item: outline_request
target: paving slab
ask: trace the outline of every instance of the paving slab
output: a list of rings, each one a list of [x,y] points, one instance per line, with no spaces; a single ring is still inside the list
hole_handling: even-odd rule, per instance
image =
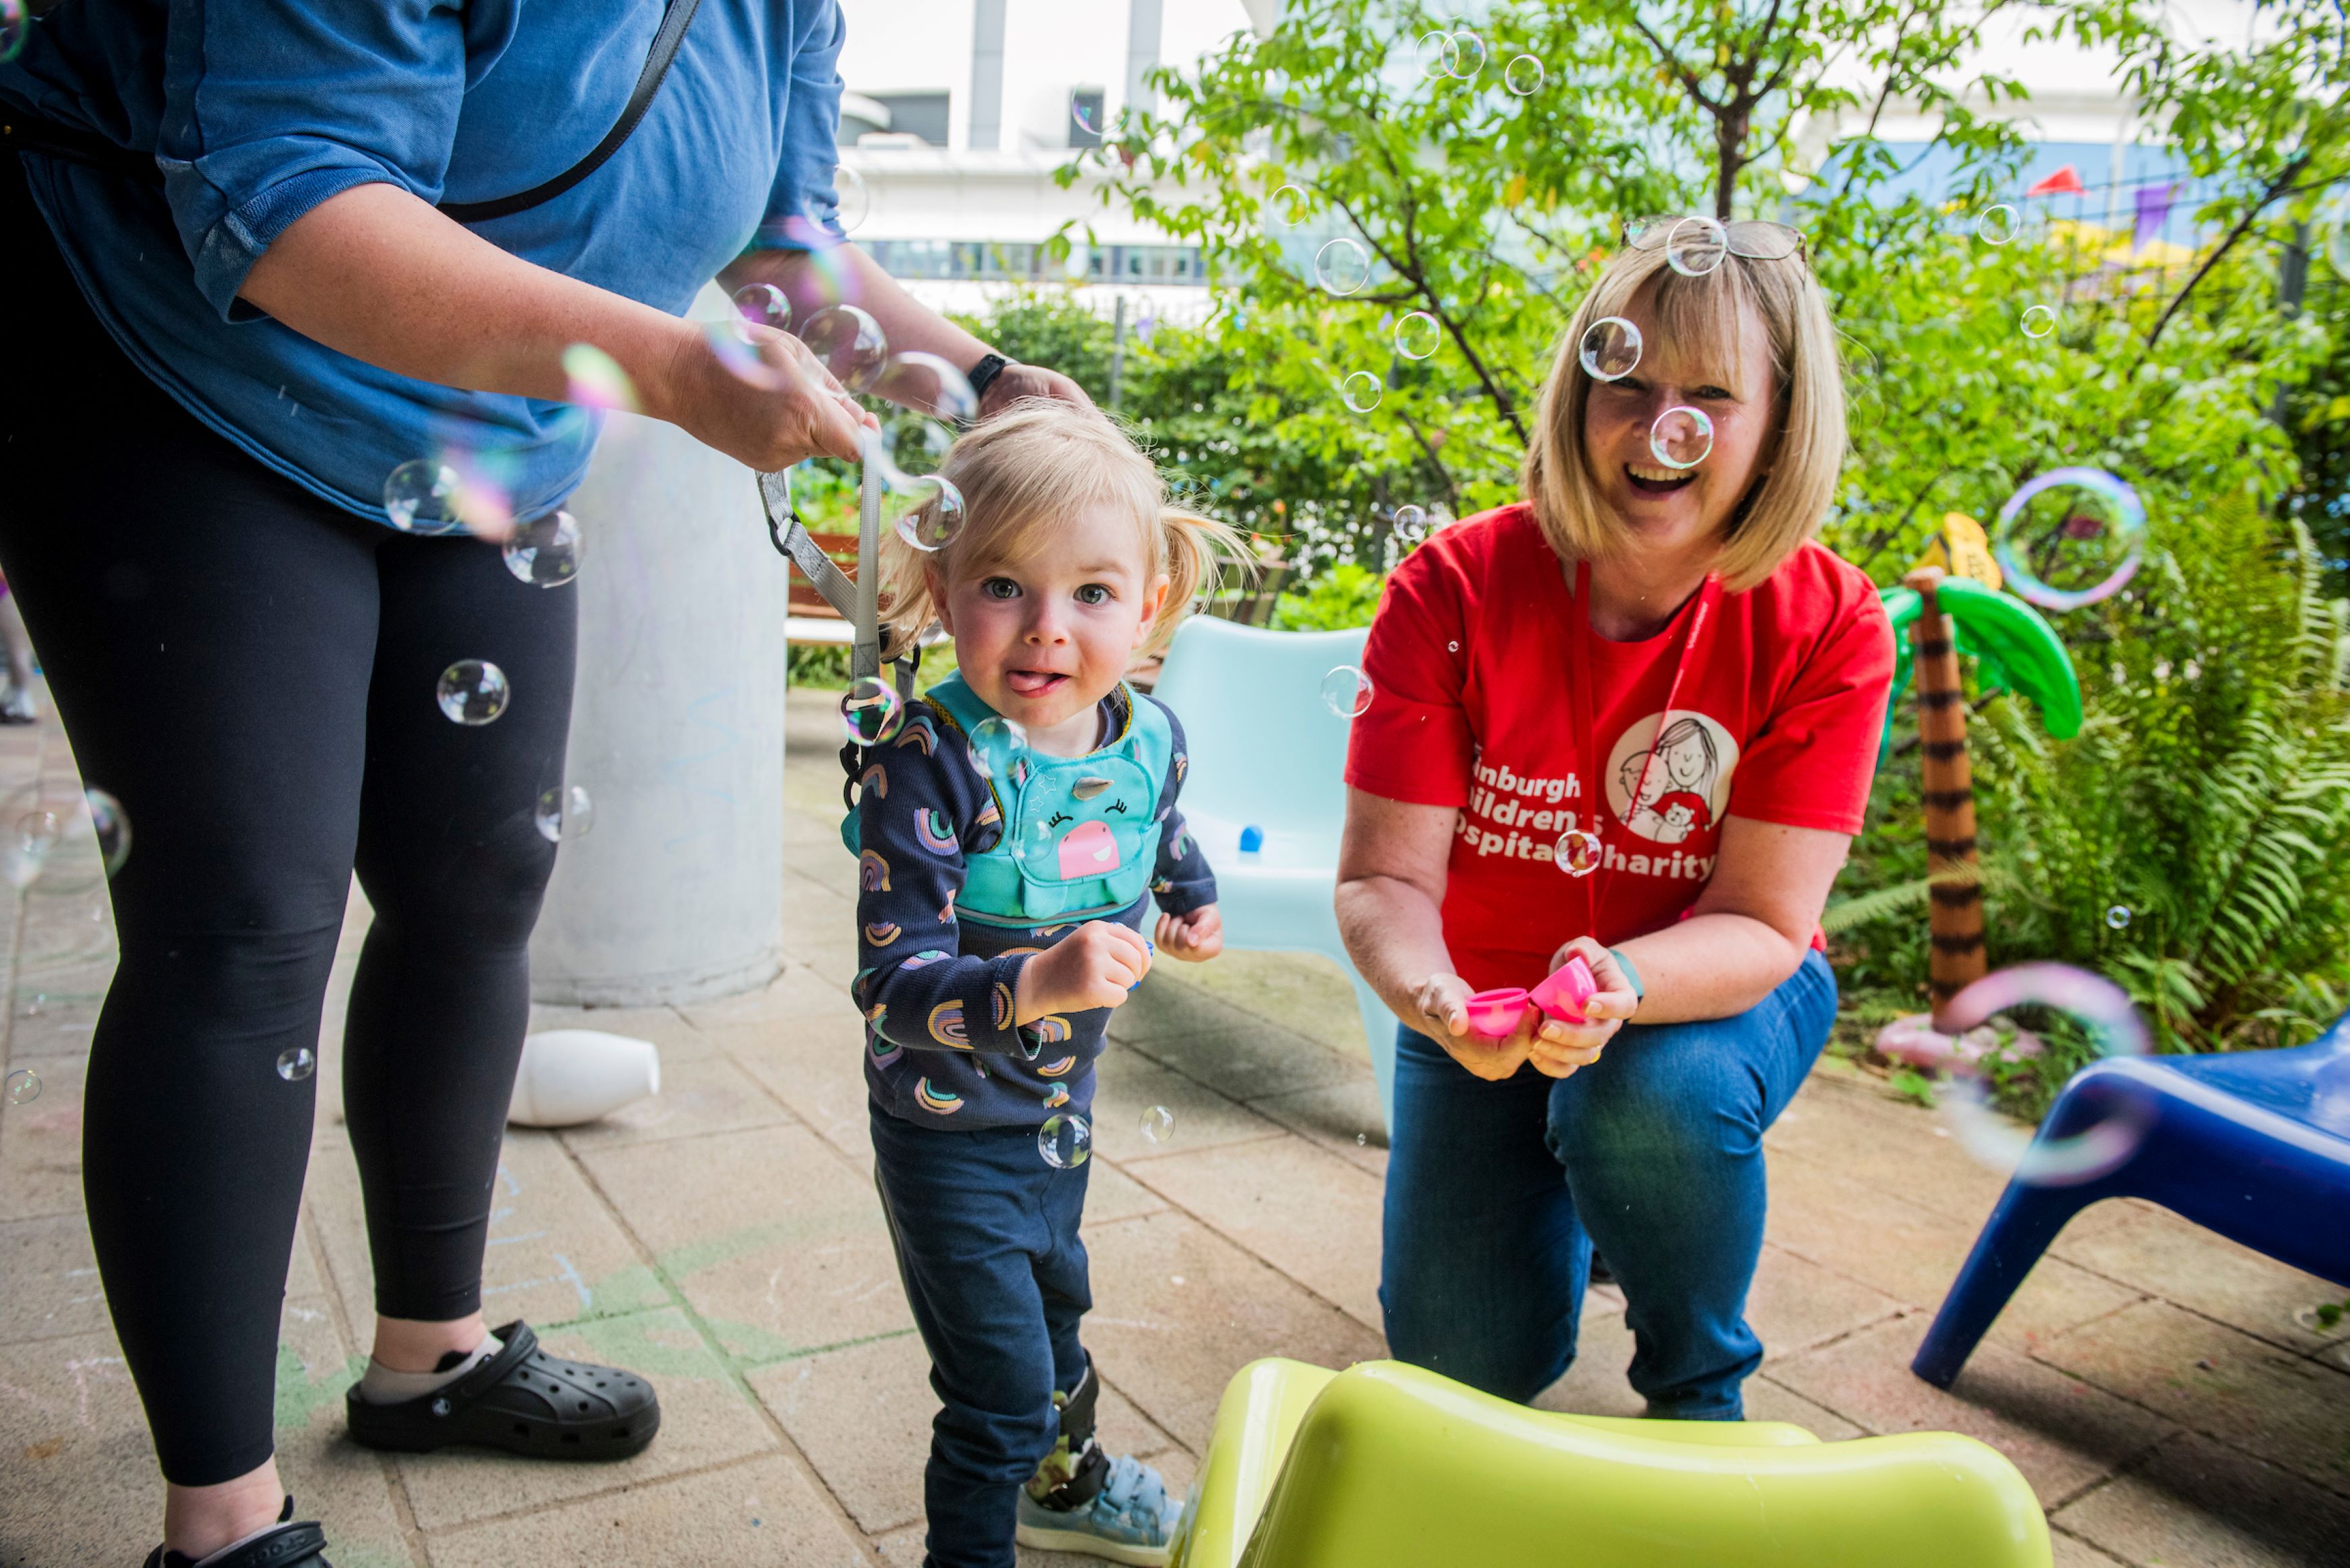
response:
[[[681,1564],[724,1564],[728,1568],[868,1568],[869,1562],[857,1534],[803,1471],[783,1457],[768,1457],[664,1482],[637,1485],[553,1508],[534,1510],[470,1529],[436,1532],[429,1538],[433,1568],[543,1568],[548,1564],[594,1563],[598,1568],[675,1568]]]
[[[2050,1250],[2059,1258],[2291,1349],[2307,1352],[2341,1342],[2350,1326],[2330,1335],[2302,1325],[2294,1315],[2318,1303],[2344,1300],[2344,1288],[2294,1269],[2153,1205],[2134,1205],[2116,1213],[2112,1223],[2087,1230],[2069,1226]]]
[[[785,1127],[705,1136],[682,1145],[650,1144],[589,1151],[581,1157],[620,1216],[654,1255],[655,1265],[701,1315],[727,1354],[747,1366],[897,1332],[911,1325],[878,1194],[869,1179],[803,1127]]]
[[[1366,1075],[1319,1087],[1257,1096],[1249,1102],[1250,1109],[1333,1151],[1373,1175],[1384,1179],[1388,1166],[1388,1136],[1376,1081]]]
[[[1340,1084],[1368,1075],[1368,1067],[1327,1050],[1306,1038],[1268,1023],[1247,1023],[1239,1028],[1155,1035],[1146,1040],[1125,1040],[1113,1028],[1111,1039],[1230,1099],[1245,1102],[1270,1095]]]
[[[2167,1443],[2144,1461],[2056,1513],[2051,1521],[2062,1537],[2076,1537],[2115,1560],[2140,1568],[2316,1568],[2350,1562],[2350,1501],[2316,1493],[2292,1474],[2203,1437],[2189,1435]]]
[[[1280,1124],[1255,1114],[1226,1096],[1132,1050],[1114,1045],[1097,1064],[1094,1107],[1094,1147],[1099,1154],[1128,1162],[1149,1161],[1228,1145],[1287,1136]],[[1144,1131],[1144,1116],[1161,1109],[1171,1118],[1150,1133]]]
[[[662,1060],[660,1093],[636,1102],[594,1122],[562,1131],[565,1145],[577,1151],[693,1137],[702,1134],[785,1125],[796,1119],[770,1094],[733,1061],[711,1049],[703,1041],[704,1054]]]
[[[21,1104],[0,1103],[0,1221],[81,1212],[82,1085],[85,1058],[77,1056],[11,1056],[8,1071],[29,1071],[40,1080],[38,1096]]]
[[[536,1033],[565,1030],[590,1030],[650,1041],[660,1051],[666,1083],[669,1065],[710,1055],[712,1048],[704,1036],[678,1009],[666,1006],[637,1008],[558,1006],[536,1002],[531,1010],[529,1031]]]
[[[1168,1213],[1097,1228],[1087,1236],[1096,1306],[1087,1321],[1086,1336],[1108,1381],[1122,1390],[1144,1416],[1195,1453],[1203,1449],[1223,1387],[1242,1366],[1261,1356],[1282,1355],[1328,1367],[1342,1367],[1386,1354],[1380,1335],[1185,1214]]]
[[[2167,1303],[2147,1302],[2053,1340],[2037,1352],[2041,1359],[2240,1450],[2305,1476],[2350,1499],[2350,1374]]]
[[[1097,1156],[1092,1159],[1082,1226],[1087,1232],[1097,1227],[1141,1215],[1163,1211],[1170,1206],[1166,1199],[1121,1171],[1114,1162],[1104,1157]]]
[[[1128,1165],[1135,1179],[1243,1247],[1261,1261],[1350,1314],[1372,1334],[1382,1332],[1378,1299],[1382,1186],[1379,1179],[1308,1141],[1284,1134],[1270,1139],[1173,1153]]]
[[[1766,1363],[1832,1341],[1902,1312],[1903,1303],[1881,1292],[1835,1272],[1780,1247],[1765,1244],[1746,1303],[1746,1320],[1764,1344]]]
[[[1892,1320],[1817,1350],[1774,1364],[1772,1379],[1874,1434],[1943,1429],[1973,1437],[2005,1454],[2033,1486],[2043,1507],[2055,1508],[2144,1455],[2178,1428],[2147,1410],[1992,1343],[1981,1346],[1949,1392],[1936,1388],[1911,1374],[1908,1365],[1927,1325],[1923,1314]]]
[[[923,1472],[938,1402],[929,1384],[931,1360],[919,1337],[911,1333],[764,1367],[750,1375],[752,1386],[837,1498],[863,1529],[877,1535],[923,1518]],[[1097,1412],[1097,1435],[1107,1451],[1158,1461],[1178,1445],[1106,1381]],[[1181,1483],[1169,1477],[1170,1490],[1189,1480],[1188,1463]]]
[[[448,1450],[430,1455],[401,1455],[396,1462],[418,1525],[425,1531],[545,1508],[551,1503],[645,1486],[646,1482],[779,1449],[779,1446],[746,1394],[681,1310],[666,1310],[600,1319],[543,1332],[541,1340],[551,1355],[627,1368],[653,1383],[661,1403],[661,1431],[650,1448],[633,1458],[612,1463],[558,1463],[485,1450]]]
[[[1324,1048],[1367,1064],[1369,1059],[1356,995],[1348,973],[1332,959],[1313,952],[1274,952],[1228,949],[1215,960],[1201,964],[1169,965],[1165,979],[1230,1003],[1258,1019],[1314,1040]]]

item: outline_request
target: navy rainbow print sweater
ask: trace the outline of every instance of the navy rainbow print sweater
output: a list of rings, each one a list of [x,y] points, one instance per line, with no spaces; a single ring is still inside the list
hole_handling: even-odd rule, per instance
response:
[[[1090,1113],[1094,1063],[1104,1048],[1110,1009],[1050,1015],[1016,1028],[1012,1022],[1019,974],[1028,959],[1075,929],[1075,925],[1009,926],[957,919],[956,900],[965,880],[965,856],[993,849],[1003,832],[1003,814],[988,780],[972,766],[964,739],[937,706],[921,701],[891,741],[868,750],[859,801],[858,969],[851,993],[867,1018],[865,1067],[870,1096],[887,1113],[916,1124],[955,1128],[1034,1127],[1064,1109]],[[1149,894],[1107,918],[1139,930],[1152,898],[1166,913],[1184,914],[1217,900],[1213,875],[1175,807],[1187,761],[1181,730],[1170,712],[1175,748],[1155,809],[1161,829]],[[1128,722],[1123,687],[1100,703],[1104,734],[1117,736]]]

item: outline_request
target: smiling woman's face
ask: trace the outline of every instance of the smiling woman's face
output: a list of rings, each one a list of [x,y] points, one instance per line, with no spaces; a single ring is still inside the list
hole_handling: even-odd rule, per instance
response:
[[[1694,545],[1721,537],[1739,502],[1754,483],[1767,445],[1776,389],[1765,328],[1752,310],[1740,314],[1742,344],[1676,343],[1668,337],[1657,317],[1654,282],[1643,287],[1623,313],[1641,332],[1644,349],[1635,371],[1617,381],[1592,384],[1584,418],[1585,455],[1597,493],[1636,540],[1649,546]],[[1677,470],[1659,462],[1650,446],[1649,431],[1665,410],[1684,405],[1699,410],[1713,422],[1711,451],[1692,468]]]

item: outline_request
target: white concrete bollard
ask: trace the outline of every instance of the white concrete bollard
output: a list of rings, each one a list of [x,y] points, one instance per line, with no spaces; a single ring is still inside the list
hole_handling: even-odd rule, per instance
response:
[[[667,423],[614,413],[583,484],[568,504],[582,530],[581,570],[568,591],[580,594],[579,658],[567,779],[588,790],[595,809],[592,831],[563,844],[532,948],[534,999],[552,1004],[639,1006],[688,1002],[756,988],[780,971],[786,565],[770,545],[753,472]],[[716,289],[706,289],[694,315],[729,308]]]

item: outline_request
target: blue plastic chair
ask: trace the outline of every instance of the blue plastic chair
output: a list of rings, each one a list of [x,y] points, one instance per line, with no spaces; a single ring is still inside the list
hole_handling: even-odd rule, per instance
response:
[[[2069,1080],[2036,1136],[2039,1142],[2069,1137],[2109,1117],[2123,1117],[2146,1130],[2120,1168],[2078,1185],[2054,1186],[2010,1181],[1911,1364],[1916,1375],[1939,1386],[1949,1386],[1995,1316],[2068,1220],[2089,1204],[2120,1196],[2145,1199],[2300,1270],[2350,1287],[2350,1015],[2315,1043],[2300,1048],[2197,1056],[2111,1058],[2091,1064]]]
[[[1384,1112],[1391,1127],[1396,1019],[1354,971],[1339,936],[1334,906],[1336,864],[1345,813],[1344,763],[1350,724],[1323,705],[1319,688],[1328,670],[1360,663],[1367,630],[1302,633],[1272,631],[1200,616],[1183,624],[1166,657],[1154,693],[1174,711],[1184,728],[1190,762],[1179,805],[1216,876],[1226,945],[1233,949],[1321,952],[1345,967],[1354,983]],[[1243,830],[1258,828],[1263,846],[1243,851]]]

